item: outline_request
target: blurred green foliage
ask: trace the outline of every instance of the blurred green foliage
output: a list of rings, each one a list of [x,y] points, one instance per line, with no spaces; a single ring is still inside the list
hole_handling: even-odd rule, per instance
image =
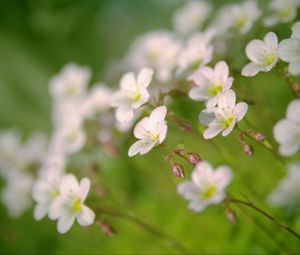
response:
[[[8,0],[0,2],[0,129],[16,128],[26,135],[36,131],[51,132],[50,114],[51,102],[48,93],[48,79],[66,63],[72,61],[91,67],[94,81],[102,81],[102,70],[111,58],[119,58],[124,55],[129,45],[137,35],[153,29],[171,28],[171,19],[173,12],[184,2],[177,0],[62,0]],[[127,151],[122,151],[119,159],[111,158],[100,149],[91,154],[87,152],[71,164],[70,168],[75,171],[83,171],[89,167],[89,162],[94,160],[101,166],[99,177],[107,187],[111,203],[102,198],[91,198],[90,202],[119,209],[132,214],[167,233],[183,243],[189,251],[196,253],[266,253],[277,254],[283,251],[300,252],[300,245],[298,240],[248,208],[233,207],[237,214],[238,223],[232,226],[225,217],[225,208],[221,206],[212,206],[199,215],[186,209],[187,203],[176,192],[177,179],[172,175],[169,163],[162,160],[168,153],[167,148],[158,148],[148,155],[127,159]],[[105,236],[97,225],[85,229],[75,225],[67,235],[59,235],[56,230],[55,223],[45,219],[41,222],[35,222],[30,211],[18,220],[12,220],[7,216],[5,208],[0,204],[0,253],[39,253],[48,254],[73,253],[177,253],[176,249],[166,241],[130,222],[115,218],[105,217],[117,231],[117,235],[111,238]],[[277,164],[272,154],[255,144],[255,156],[251,159],[243,153],[241,145],[234,135],[227,138],[215,138],[215,145],[203,140],[199,132],[184,133],[171,123],[167,141],[170,146],[176,147],[180,138],[184,138],[184,144],[188,150],[197,152],[215,166],[228,163],[233,169],[235,176],[229,189],[230,193],[251,198],[260,206],[300,231],[300,218],[288,212],[267,207],[265,201],[266,196],[285,173],[281,165]],[[234,83],[240,97],[253,99],[255,103],[250,110],[248,120],[271,139],[274,122],[284,116],[286,107],[292,96],[283,81],[275,74],[261,74],[254,78],[237,78]],[[184,118],[192,120],[194,129],[198,129],[198,114],[202,108],[202,104],[181,98],[174,105],[176,112]],[[278,30],[280,37],[290,35],[286,25]],[[185,166],[187,174],[193,169],[185,163],[177,160]],[[236,64],[240,68],[240,63],[246,63],[242,56]],[[229,1],[214,1],[217,6]]]

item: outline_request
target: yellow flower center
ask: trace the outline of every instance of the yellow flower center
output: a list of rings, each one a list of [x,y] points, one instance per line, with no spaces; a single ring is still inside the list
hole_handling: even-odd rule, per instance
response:
[[[277,58],[277,54],[275,53],[271,53],[267,55],[265,56],[267,57],[265,57],[263,65],[266,66],[272,65],[276,59]]]
[[[245,16],[241,17],[241,18],[237,20],[236,25],[236,26],[238,29],[242,29],[246,24],[248,20],[248,17],[246,16]]]
[[[82,210],[81,199],[79,198],[77,198],[74,203],[73,206],[73,210],[78,213],[79,212]]]
[[[208,199],[212,197],[216,194],[217,190],[217,187],[214,185],[209,186],[202,194],[201,192],[201,197],[204,199]]]
[[[230,127],[233,122],[235,118],[234,116],[231,116],[227,118],[224,122],[223,126],[225,129]]]
[[[210,91],[211,95],[215,96],[216,95],[220,93],[220,91],[221,93],[223,88],[222,84],[217,84],[216,86],[214,85],[210,87]]]

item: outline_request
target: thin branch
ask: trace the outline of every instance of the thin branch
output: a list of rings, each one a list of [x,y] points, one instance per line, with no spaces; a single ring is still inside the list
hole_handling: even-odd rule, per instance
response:
[[[168,242],[170,246],[174,247],[176,249],[184,254],[188,254],[189,252],[181,242],[177,240],[165,233],[155,227],[150,225],[142,220],[132,215],[118,211],[114,210],[99,208],[98,207],[95,211],[100,214],[103,214],[129,221],[135,224],[151,233],[160,238]]]
[[[231,197],[227,197],[225,201],[238,204],[244,205],[249,207],[260,213],[262,215],[267,218],[275,224],[284,229],[297,238],[300,239],[300,235],[292,229],[286,224],[278,221],[272,216],[265,211],[254,204],[250,201],[246,201],[239,199]]]

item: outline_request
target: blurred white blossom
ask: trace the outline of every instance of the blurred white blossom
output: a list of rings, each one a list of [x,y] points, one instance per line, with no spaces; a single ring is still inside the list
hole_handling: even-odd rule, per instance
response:
[[[243,102],[236,104],[236,96],[234,91],[230,89],[224,92],[220,95],[217,107],[213,107],[202,111],[199,117],[200,122],[205,125],[209,127],[204,131],[203,136],[206,139],[210,139],[222,132],[222,136],[226,136],[230,134],[238,122],[243,119],[243,118],[247,112],[248,108],[247,104]]]
[[[94,212],[88,207],[84,203],[87,197],[90,187],[90,182],[88,178],[83,178],[79,183],[75,176],[71,174],[66,174],[68,175],[63,176],[60,184],[59,191],[59,196],[55,197],[50,207],[49,212],[49,218],[53,220],[58,220],[57,227],[58,232],[62,234],[66,233],[72,226],[75,220],[82,226],[89,226],[94,222],[95,216]]]
[[[221,202],[225,199],[226,195],[225,190],[232,178],[232,174],[231,169],[227,166],[221,166],[216,169],[214,169],[210,163],[206,161],[202,161],[197,164],[195,170],[192,172],[191,181],[180,183],[177,188],[179,194],[189,201],[188,207],[192,210],[198,212],[203,211],[208,205],[212,204],[216,204]]]
[[[300,73],[300,22],[298,22],[293,25],[292,30],[292,34],[290,39],[285,39],[279,43],[278,50],[279,55],[280,59],[281,59],[286,62],[289,62],[288,71],[293,75],[299,75]]]
[[[275,125],[273,130],[274,136],[276,140],[280,145],[279,149],[279,153],[284,156],[291,156],[297,152],[300,148],[300,99],[296,99],[291,102],[290,103],[287,109],[286,118],[279,121]]]
[[[165,105],[157,107],[153,110],[149,117],[145,117],[139,122],[137,124],[134,129],[134,136],[140,140],[136,142],[130,147],[128,154],[131,157],[139,153],[142,155],[147,153],[155,146],[162,143],[165,140],[168,128],[165,119],[167,113],[167,109]]]
[[[296,18],[297,14],[297,9],[300,5],[300,1],[298,0],[273,0],[269,2],[269,10],[270,14],[264,19],[264,24],[267,26],[273,26],[279,23],[287,23],[292,21]]]
[[[259,71],[266,72],[270,71],[274,67],[278,60],[278,54],[277,50],[278,46],[278,39],[275,33],[269,31],[265,36],[263,41],[256,39],[249,42],[246,47],[246,54],[248,58],[249,58],[251,62],[245,66],[242,70],[242,76],[255,76]]]

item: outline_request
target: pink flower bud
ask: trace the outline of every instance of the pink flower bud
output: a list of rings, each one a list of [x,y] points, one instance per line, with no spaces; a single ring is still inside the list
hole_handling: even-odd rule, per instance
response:
[[[246,154],[250,156],[253,156],[254,155],[254,151],[251,145],[247,144],[244,144],[243,149]]]
[[[227,208],[226,211],[226,217],[229,221],[231,224],[235,224],[237,221],[236,215],[234,211],[230,208]]]
[[[198,154],[194,153],[188,153],[188,159],[189,163],[193,165],[197,165],[201,160],[200,156]]]
[[[180,178],[184,178],[185,176],[184,170],[182,166],[180,164],[174,163],[172,166],[172,170],[175,176]]]
[[[266,137],[265,136],[265,135],[259,132],[255,132],[254,135],[254,137],[257,141],[262,142],[264,141]]]

